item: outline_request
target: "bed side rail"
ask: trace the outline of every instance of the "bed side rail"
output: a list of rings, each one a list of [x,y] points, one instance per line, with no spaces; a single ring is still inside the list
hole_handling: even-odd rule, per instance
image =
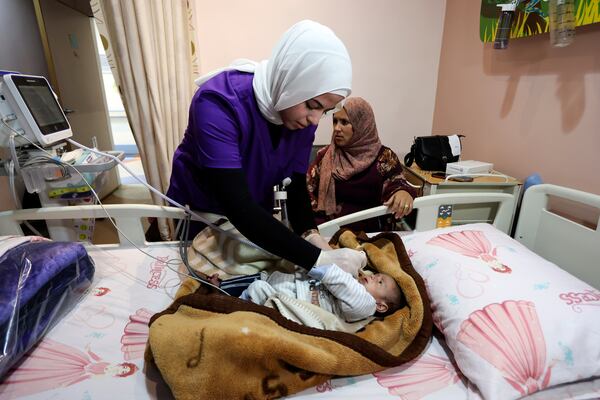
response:
[[[595,287],[600,289],[600,272],[598,268],[598,261],[600,257],[600,217],[594,229],[583,225],[547,210],[550,197],[556,197],[585,205],[600,210],[600,195],[593,194],[577,190],[549,184],[541,184],[530,187],[524,194],[515,235],[515,239],[522,243],[531,250]]]
[[[425,196],[416,198],[413,204],[413,209],[419,209],[416,226],[416,231],[422,231],[436,228],[436,224],[439,206],[444,205],[473,204],[481,204],[498,203],[498,209],[493,222],[494,226],[503,232],[508,233],[514,205],[515,199],[513,195],[505,193],[483,193],[448,193]],[[332,235],[344,225],[362,220],[380,216],[390,213],[387,206],[380,206],[353,213],[319,225],[318,227],[321,234],[326,237]]]
[[[120,245],[131,246],[129,239],[137,246],[145,244],[145,234],[141,219],[145,217],[152,217],[176,219],[185,219],[186,213],[179,208],[143,204],[115,204],[102,206],[96,205],[53,207],[34,209],[28,209],[0,212],[0,235],[23,235],[20,225],[21,221],[40,220],[55,220],[81,218],[107,218],[107,212],[113,219],[121,232],[118,232]],[[201,214],[212,222],[221,217],[213,214]]]

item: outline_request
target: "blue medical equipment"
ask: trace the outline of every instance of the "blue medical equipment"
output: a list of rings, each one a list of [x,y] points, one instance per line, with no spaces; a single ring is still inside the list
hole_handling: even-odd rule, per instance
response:
[[[526,178],[523,185],[523,191],[527,190],[529,187],[543,183],[543,181],[541,177],[538,173],[534,173]]]

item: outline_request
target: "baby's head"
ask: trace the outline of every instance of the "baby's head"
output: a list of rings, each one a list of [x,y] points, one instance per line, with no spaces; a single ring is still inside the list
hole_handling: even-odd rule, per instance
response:
[[[372,295],[376,301],[376,313],[387,315],[394,312],[403,306],[404,302],[404,297],[400,288],[394,278],[387,274],[383,273],[377,273],[373,275],[363,275],[359,276],[358,281],[364,286],[368,293]]]

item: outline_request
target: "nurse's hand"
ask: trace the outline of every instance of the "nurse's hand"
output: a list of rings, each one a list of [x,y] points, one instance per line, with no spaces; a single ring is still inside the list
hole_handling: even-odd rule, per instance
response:
[[[313,230],[307,235],[303,238],[316,247],[322,250],[332,250],[332,249],[328,242],[325,238],[321,236],[317,230]]]
[[[383,205],[387,206],[391,211],[394,215],[396,219],[398,219],[409,214],[412,210],[413,204],[413,198],[407,191],[403,190],[398,190],[392,194],[388,200],[383,203]]]
[[[323,251],[322,250],[314,266],[335,264],[343,270],[349,273],[357,279],[359,270],[365,267],[367,263],[367,257],[365,252],[354,250],[347,248],[342,248],[338,249]]]

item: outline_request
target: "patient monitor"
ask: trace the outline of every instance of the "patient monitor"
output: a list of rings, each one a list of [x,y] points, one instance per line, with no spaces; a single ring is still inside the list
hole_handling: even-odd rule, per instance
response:
[[[72,136],[71,127],[48,82],[44,77],[24,75],[13,73],[8,73],[0,76],[0,117],[5,122],[0,124],[0,147],[8,147],[8,141],[11,131],[5,124],[9,125],[14,132],[20,133],[24,137],[15,136],[15,142],[17,146],[29,144],[25,137],[34,143],[38,143],[43,147],[47,147]]]

